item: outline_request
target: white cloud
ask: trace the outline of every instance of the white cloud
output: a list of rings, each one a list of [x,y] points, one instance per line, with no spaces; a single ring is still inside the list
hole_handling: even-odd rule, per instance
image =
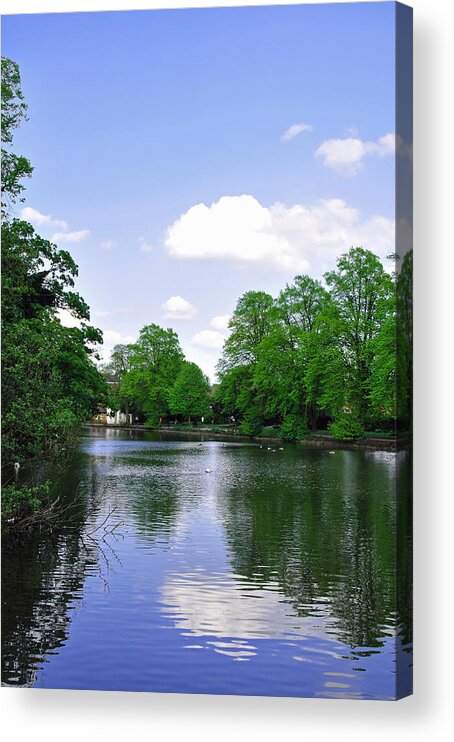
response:
[[[56,314],[61,324],[65,327],[71,328],[75,327],[80,328],[82,324],[80,320],[73,316],[69,310],[65,309],[57,309]]]
[[[357,137],[349,137],[340,139],[330,139],[323,142],[315,152],[315,156],[321,159],[324,166],[334,170],[343,175],[356,175],[360,170],[363,164],[363,160],[368,156],[381,157],[394,154],[396,145],[396,138],[394,133],[388,133],[378,138],[377,141],[364,141]]]
[[[117,244],[113,241],[111,240],[107,240],[100,243],[100,245],[101,249],[105,250],[109,250],[113,248]]]
[[[105,346],[113,346],[117,344],[129,344],[135,342],[135,338],[129,335],[122,335],[120,332],[112,330],[103,330],[103,340]]]
[[[44,214],[37,210],[31,207],[23,207],[20,213],[20,218],[31,223],[35,226],[48,226],[54,228],[58,228],[63,230],[67,230],[68,226],[66,222],[49,215]]]
[[[319,274],[332,266],[337,256],[349,250],[351,246],[361,245],[383,257],[394,249],[394,222],[386,217],[374,216],[366,220],[362,219],[359,211],[340,199],[321,200],[310,206],[298,204],[292,206],[276,203],[268,208],[263,206],[251,195],[225,196],[209,207],[204,204],[197,204],[184,213],[167,231],[165,245],[171,257],[189,260],[230,261],[239,265],[260,265],[295,272],[313,271]]]
[[[191,319],[197,315],[197,309],[188,301],[180,296],[172,296],[163,303],[162,307],[164,310],[164,318],[169,319]]]
[[[46,215],[31,207],[24,207],[20,213],[20,217],[38,227],[46,227],[59,230],[55,232],[50,239],[54,242],[67,243],[79,242],[85,240],[90,234],[89,229],[84,229],[76,231],[68,232],[68,225],[64,220],[58,219],[50,215]],[[113,246],[114,243],[102,243],[102,246]]]
[[[228,324],[232,315],[226,314],[224,315],[219,315],[214,317],[210,322],[210,327],[216,330],[220,331],[224,331],[228,329]]]
[[[222,333],[214,330],[202,330],[194,335],[192,338],[192,342],[197,346],[209,349],[220,349],[222,348],[226,338]]]
[[[296,137],[303,132],[309,132],[313,129],[312,125],[303,123],[295,123],[288,128],[281,136],[281,141],[285,142],[290,140]]]
[[[58,232],[53,234],[51,238],[53,242],[59,243],[73,243],[80,242],[84,240],[90,235],[90,231],[86,229],[70,232]]]
[[[153,246],[145,240],[145,238],[141,236],[140,238],[139,236],[139,250],[144,253],[148,253],[152,252],[153,248]]]

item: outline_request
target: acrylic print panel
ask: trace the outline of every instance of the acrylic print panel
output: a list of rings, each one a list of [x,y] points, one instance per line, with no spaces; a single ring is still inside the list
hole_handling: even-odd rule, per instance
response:
[[[390,2],[7,16],[2,18],[3,264],[3,682],[6,686],[393,700],[411,693],[411,314],[412,14],[408,7]]]

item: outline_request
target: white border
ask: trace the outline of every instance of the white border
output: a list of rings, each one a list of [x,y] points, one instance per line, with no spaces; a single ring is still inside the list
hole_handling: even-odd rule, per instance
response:
[[[454,451],[451,433],[454,417],[450,387],[454,378],[452,360],[453,318],[450,297],[453,275],[450,247],[453,243],[451,216],[454,206],[452,183],[453,162],[452,63],[454,4],[451,0],[413,0],[415,32],[415,319],[415,396],[415,696],[397,703],[147,694],[0,689],[1,728],[6,738],[70,742],[86,738],[121,742],[125,739],[193,740],[271,740],[298,735],[294,739],[327,740],[405,740],[448,739],[453,705],[452,599],[452,550],[449,543],[453,526],[453,513],[450,494],[454,497],[453,477]],[[0,0],[0,13],[90,11],[168,7],[208,7],[246,4],[235,0],[179,2],[100,0]],[[274,4],[263,0],[249,0],[248,5]]]

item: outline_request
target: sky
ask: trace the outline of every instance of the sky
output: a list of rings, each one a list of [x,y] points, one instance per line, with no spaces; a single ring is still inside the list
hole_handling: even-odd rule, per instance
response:
[[[135,342],[142,326],[153,323],[176,330],[187,359],[198,363],[213,381],[230,317],[240,296],[247,290],[264,290],[275,296],[300,272],[320,279],[351,246],[361,245],[383,258],[395,250],[395,3],[379,3],[19,15],[2,17],[2,53],[19,63],[29,119],[16,133],[14,151],[29,157],[35,169],[26,185],[26,199],[15,212],[35,225],[37,231],[71,253],[80,269],[76,287],[91,308],[92,323],[104,331],[104,359],[115,344]]]

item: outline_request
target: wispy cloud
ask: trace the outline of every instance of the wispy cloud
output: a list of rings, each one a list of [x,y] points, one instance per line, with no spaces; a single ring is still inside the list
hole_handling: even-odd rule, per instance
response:
[[[68,226],[65,221],[46,214],[41,213],[40,211],[31,207],[23,207],[20,213],[20,217],[21,219],[29,222],[35,226],[48,226],[55,229],[67,230]]]
[[[57,232],[52,235],[52,241],[58,243],[77,243],[83,241],[90,235],[90,231],[86,229],[70,232]]]
[[[141,236],[140,238],[139,236],[139,250],[144,253],[149,253],[153,251],[153,246],[145,240],[145,238]]]
[[[304,132],[309,132],[313,130],[312,125],[304,123],[295,123],[288,128],[281,136],[281,141],[287,142]]]
[[[342,175],[352,176],[358,174],[362,167],[365,157],[383,157],[395,154],[396,144],[396,138],[394,133],[388,133],[374,141],[364,141],[357,137],[351,137],[326,140],[319,146],[315,153],[316,158],[321,159],[323,166],[331,169]]]
[[[107,241],[102,241],[100,244],[101,249],[106,250],[110,250],[115,247],[116,244],[117,243],[111,240],[105,240]]]
[[[84,229],[73,231],[68,231],[68,226],[67,222],[48,214],[44,214],[38,210],[31,207],[24,207],[20,213],[20,217],[37,227],[59,230],[54,232],[50,238],[53,242],[60,243],[76,243],[85,240],[90,234],[90,230]]]
[[[198,311],[189,301],[180,296],[172,296],[163,303],[162,307],[164,311],[163,317],[166,319],[175,319],[186,320],[191,319],[197,315]]]

